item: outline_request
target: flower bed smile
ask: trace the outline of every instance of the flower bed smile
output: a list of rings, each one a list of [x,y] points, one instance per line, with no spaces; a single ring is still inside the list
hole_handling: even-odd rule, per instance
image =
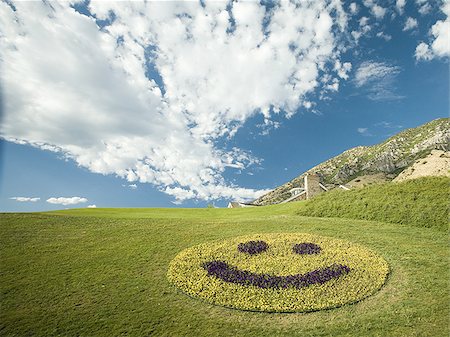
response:
[[[187,294],[204,300],[211,303],[244,310],[279,312],[309,311],[335,307],[358,301],[372,294],[384,284],[388,271],[388,265],[384,259],[366,248],[343,240],[302,233],[284,233],[280,234],[260,234],[206,243],[186,249],[178,254],[170,264],[167,276],[170,282]]]

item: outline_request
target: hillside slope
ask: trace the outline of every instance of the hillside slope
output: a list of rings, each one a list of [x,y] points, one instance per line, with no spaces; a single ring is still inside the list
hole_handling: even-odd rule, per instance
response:
[[[450,197],[450,178],[444,177],[426,177],[398,183],[391,183],[379,184],[349,191],[338,189],[320,195],[311,200],[298,204],[297,215],[320,217],[332,217],[371,220],[412,225],[420,227],[434,228],[443,231],[448,230],[448,201]]]
[[[312,168],[290,181],[276,188],[252,202],[257,205],[265,205],[278,203],[286,199],[290,196],[289,190],[294,187],[302,186],[304,177],[308,173],[316,173],[320,175],[323,182],[330,188],[340,184],[344,184],[360,176],[378,174],[382,173],[386,180],[391,180],[417,160],[425,157],[436,149],[446,151],[450,150],[450,122],[448,118],[442,118],[430,122],[418,127],[405,130],[381,143],[373,146],[361,146],[353,148]]]

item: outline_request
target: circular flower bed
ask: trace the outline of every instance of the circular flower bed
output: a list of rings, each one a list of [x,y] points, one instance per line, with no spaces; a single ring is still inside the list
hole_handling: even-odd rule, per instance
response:
[[[343,240],[302,233],[289,233],[275,234],[271,233],[239,237],[206,243],[186,249],[178,254],[170,264],[167,276],[170,281],[185,293],[211,303],[239,309],[275,312],[295,312],[320,310],[358,301],[374,293],[384,284],[389,269],[386,261],[374,252],[362,246]]]

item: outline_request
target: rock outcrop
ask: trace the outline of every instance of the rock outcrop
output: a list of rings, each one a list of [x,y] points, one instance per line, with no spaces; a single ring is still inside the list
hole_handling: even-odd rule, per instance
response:
[[[432,150],[430,154],[424,158],[416,160],[413,164],[401,172],[393,181],[397,182],[429,176],[443,176],[450,177],[450,153],[440,150]]]

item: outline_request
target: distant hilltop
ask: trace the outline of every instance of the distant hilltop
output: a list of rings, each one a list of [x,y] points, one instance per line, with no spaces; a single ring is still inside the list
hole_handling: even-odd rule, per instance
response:
[[[318,176],[323,187],[329,190],[337,187],[348,188],[354,188],[378,182],[391,181],[398,177],[396,181],[414,178],[418,176],[435,175],[449,175],[449,168],[447,164],[449,160],[448,152],[450,148],[450,122],[448,118],[442,118],[430,122],[418,127],[405,130],[391,137],[382,143],[371,146],[361,146],[353,148],[314,167],[288,182],[276,188],[270,192],[253,201],[252,205],[265,205],[281,203],[293,198],[293,190],[298,189],[304,189],[305,176],[313,174]]]

